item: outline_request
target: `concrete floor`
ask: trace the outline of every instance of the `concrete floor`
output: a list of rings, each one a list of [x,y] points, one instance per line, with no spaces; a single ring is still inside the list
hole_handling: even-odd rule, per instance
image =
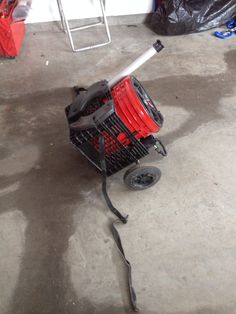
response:
[[[28,33],[21,56],[15,60],[0,59],[1,82],[0,91],[1,114],[0,179],[0,314],[75,314],[79,313],[110,314],[130,313],[126,284],[125,270],[109,229],[113,217],[107,208],[102,197],[100,176],[80,154],[69,145],[67,125],[64,115],[64,107],[71,102],[71,86],[78,84],[85,86],[104,78],[110,78],[152,44],[157,36],[144,26],[115,26],[111,28],[113,42],[110,46],[79,54],[71,53],[65,35],[59,31],[47,32],[39,27]],[[129,223],[119,228],[127,256],[133,266],[133,278],[141,314],[236,314],[236,161],[236,86],[236,57],[235,38],[224,41],[212,37],[210,32],[185,36],[162,38],[166,49],[135,73],[156,101],[165,118],[165,124],[159,136],[168,147],[169,158],[161,159],[153,152],[143,162],[159,166],[162,172],[162,178],[158,185],[144,192],[132,192],[127,190],[122,182],[122,173],[118,173],[109,179],[109,191],[115,205],[130,216]]]

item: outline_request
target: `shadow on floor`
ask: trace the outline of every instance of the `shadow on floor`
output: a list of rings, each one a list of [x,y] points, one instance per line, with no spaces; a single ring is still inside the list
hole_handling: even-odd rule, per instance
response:
[[[162,104],[158,106],[160,111],[164,110],[167,106],[183,108],[190,114],[188,119],[174,131],[162,136],[160,131],[160,137],[165,145],[170,145],[178,139],[193,133],[197,128],[209,122],[222,119],[223,117],[219,111],[221,98],[230,97],[234,91],[235,85],[232,80],[228,80],[235,74],[236,50],[233,50],[225,54],[225,60],[228,66],[228,70],[226,73],[222,74],[207,76],[185,75],[179,77],[173,76],[163,78],[144,82],[145,88],[154,100]],[[156,160],[156,154],[151,154],[146,159],[147,161],[152,162]],[[176,117],[176,125],[179,126],[178,117]],[[165,121],[163,127],[165,129]],[[168,119],[168,117],[163,118]]]
[[[69,237],[74,233],[73,216],[76,211],[84,211],[78,204],[84,200],[80,193],[82,187],[84,191],[100,180],[99,175],[77,151],[73,150],[68,140],[68,132],[64,114],[64,107],[67,103],[70,95],[69,90],[54,90],[47,93],[30,95],[14,100],[7,101],[11,106],[4,118],[4,125],[5,135],[3,141],[3,147],[11,146],[7,151],[1,150],[1,158],[8,158],[23,147],[36,147],[39,153],[39,157],[32,168],[22,173],[15,169],[15,174],[13,169],[10,176],[1,177],[1,187],[20,181],[20,188],[16,191],[5,196],[2,200],[5,206],[1,207],[1,214],[5,208],[16,208],[23,213],[27,221],[26,237],[24,256],[21,262],[21,270],[9,313],[19,314],[54,313],[78,313],[73,304],[77,299],[70,282],[69,272],[63,261],[63,254],[67,251]],[[9,168],[14,168],[15,164],[9,164]],[[23,162],[27,163],[27,155],[27,153]]]

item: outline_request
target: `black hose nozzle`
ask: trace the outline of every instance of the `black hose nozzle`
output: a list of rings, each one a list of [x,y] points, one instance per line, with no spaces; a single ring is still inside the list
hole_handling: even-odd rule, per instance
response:
[[[164,47],[161,42],[162,41],[158,40],[153,44],[153,46],[158,53],[161,51]]]

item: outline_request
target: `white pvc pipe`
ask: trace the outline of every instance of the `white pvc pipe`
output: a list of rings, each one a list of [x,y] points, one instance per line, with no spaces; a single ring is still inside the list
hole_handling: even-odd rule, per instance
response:
[[[111,88],[117,83],[125,77],[129,75],[141,66],[158,52],[157,51],[153,46],[150,48],[138,58],[131,64],[126,68],[118,74],[112,79],[108,82],[108,86]]]

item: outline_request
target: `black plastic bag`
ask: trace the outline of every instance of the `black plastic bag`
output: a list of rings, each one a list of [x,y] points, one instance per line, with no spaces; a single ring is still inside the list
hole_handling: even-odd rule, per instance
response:
[[[177,35],[203,31],[220,26],[236,16],[236,0],[164,0],[152,17],[151,22],[151,27],[156,33],[164,35]]]

